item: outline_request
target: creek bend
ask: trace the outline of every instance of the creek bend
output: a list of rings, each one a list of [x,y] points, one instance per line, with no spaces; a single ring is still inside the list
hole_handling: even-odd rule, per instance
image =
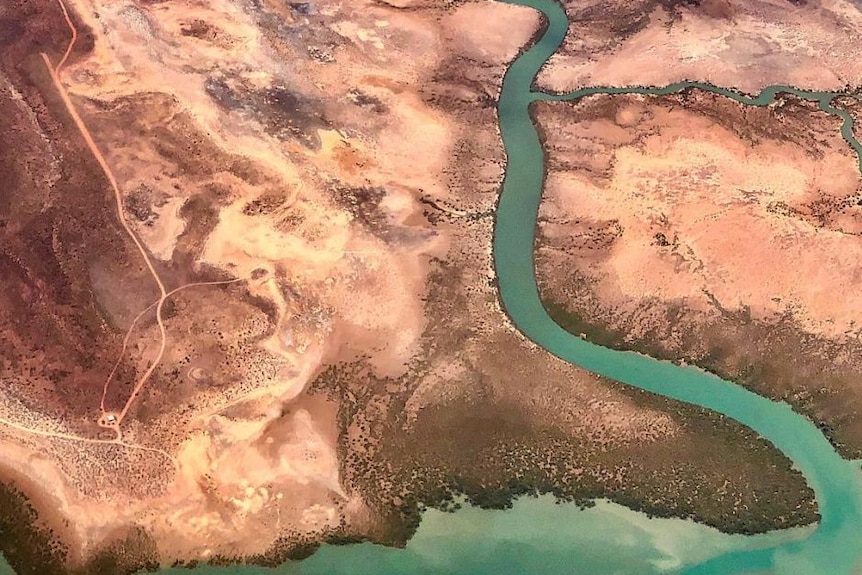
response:
[[[853,135],[851,115],[830,105],[837,93],[808,91],[786,86],[768,86],[756,97],[698,82],[682,82],[663,87],[592,87],[561,95],[536,92],[531,87],[540,69],[561,45],[570,24],[563,8],[552,0],[503,0],[542,11],[547,23],[542,35],[510,65],[504,79],[498,108],[501,133],[508,160],[496,217],[494,237],[494,262],[503,306],[515,325],[525,336],[555,356],[600,375],[654,393],[719,412],[751,428],[790,458],[815,492],[821,516],[817,529],[807,539],[764,549],[729,553],[685,570],[685,574],[765,572],[792,575],[845,575],[859,568],[862,557],[862,486],[858,465],[841,458],[814,424],[785,405],[767,399],[693,367],[676,365],[633,353],[615,351],[589,343],[563,330],[549,317],[541,302],[535,278],[533,250],[538,209],[542,194],[544,174],[544,151],[530,113],[530,104],[536,101],[569,101],[596,94],[624,94],[665,95],[693,88],[714,92],[748,106],[765,106],[773,101],[777,93],[784,92],[818,102],[820,109],[843,119],[841,134],[859,155],[862,147]]]

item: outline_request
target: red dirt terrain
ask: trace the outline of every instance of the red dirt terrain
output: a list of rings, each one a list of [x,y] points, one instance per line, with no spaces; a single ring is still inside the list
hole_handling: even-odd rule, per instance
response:
[[[102,384],[121,348],[116,326],[106,325],[93,293],[93,270],[111,270],[114,280],[123,284],[131,306],[154,300],[156,292],[131,241],[118,223],[106,178],[69,117],[57,93],[39,53],[46,52],[55,62],[61,59],[71,32],[54,0],[14,2],[0,19],[0,92],[0,130],[5,144],[0,152],[0,167],[5,179],[0,198],[0,276],[4,279],[0,302],[0,329],[7,336],[0,339],[0,379],[14,378],[22,395],[41,398],[40,410],[48,410],[70,422],[90,419],[100,399]],[[93,43],[90,33],[82,32],[70,60],[86,55]],[[112,391],[124,397],[128,392],[118,385]],[[93,427],[82,422],[81,432]]]

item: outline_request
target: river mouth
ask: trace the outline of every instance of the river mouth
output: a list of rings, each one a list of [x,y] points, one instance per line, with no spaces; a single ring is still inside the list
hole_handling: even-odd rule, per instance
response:
[[[533,258],[536,221],[544,178],[544,152],[528,108],[535,100],[564,101],[596,94],[626,94],[663,95],[694,88],[710,91],[748,106],[766,106],[783,91],[817,102],[822,111],[841,117],[841,133],[858,154],[862,148],[853,135],[851,115],[830,105],[836,93],[803,91],[789,86],[770,86],[754,97],[729,89],[698,82],[682,82],[663,87],[590,87],[568,94],[546,94],[533,91],[533,82],[541,67],[560,46],[569,24],[564,9],[550,0],[526,0],[511,3],[539,9],[549,21],[545,34],[511,65],[505,77],[499,107],[500,128],[509,161],[498,208],[494,242],[494,254],[501,299],[508,314],[525,336],[560,358],[617,381],[722,413],[752,429],[788,456],[805,476],[816,494],[822,519],[815,533],[805,541],[753,552],[731,553],[685,571],[693,573],[741,573],[769,569],[775,573],[801,573],[838,574],[849,573],[857,564],[862,552],[855,549],[862,536],[862,488],[857,467],[839,456],[815,426],[786,405],[775,403],[697,369],[665,363],[637,354],[613,351],[591,344],[564,331],[549,317],[538,295]]]
[[[698,563],[725,552],[761,548],[799,540],[811,532],[809,528],[752,537],[741,535],[728,536],[708,527],[677,519],[652,520],[639,513],[601,499],[593,509],[580,510],[571,505],[558,505],[552,496],[519,499],[508,511],[484,510],[467,506],[454,514],[428,509],[416,535],[402,550],[365,543],[348,546],[325,546],[312,556],[300,562],[284,564],[275,573],[295,575],[410,575],[421,573],[440,575],[562,575],[594,575],[604,573],[655,575],[677,572],[682,567]],[[245,566],[241,571],[206,566],[192,572],[201,575],[223,575],[240,572],[244,575],[264,575],[273,571]],[[186,571],[174,569],[164,572],[171,575],[181,575]]]

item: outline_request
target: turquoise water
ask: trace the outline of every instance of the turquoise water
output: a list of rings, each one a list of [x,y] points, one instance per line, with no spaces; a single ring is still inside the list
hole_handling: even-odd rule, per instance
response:
[[[571,505],[556,505],[551,497],[519,499],[511,511],[489,511],[468,507],[454,514],[431,510],[426,513],[419,531],[403,551],[369,544],[340,547],[327,546],[306,561],[280,567],[275,573],[294,575],[561,575],[610,575],[617,574],[658,575],[679,566],[700,562],[723,552],[768,545],[805,536],[809,530],[802,529],[756,537],[728,536],[707,527],[680,520],[650,520],[641,514],[601,500],[595,508],[582,511]],[[204,568],[194,571],[194,575],[267,575],[274,571],[245,567],[220,569]],[[164,575],[181,575],[187,573],[175,568]],[[609,554],[608,542],[612,542],[613,553]]]
[[[659,575],[701,562],[727,552],[761,548],[804,538],[812,531],[810,527],[750,537],[725,535],[712,528],[679,519],[649,519],[642,514],[606,501],[598,501],[594,508],[582,510],[573,505],[556,504],[551,497],[521,498],[507,511],[483,510],[467,506],[454,514],[431,510],[426,512],[418,532],[403,550],[368,544],[348,546],[325,546],[309,559],[274,569],[246,566],[220,567],[200,567],[192,571],[177,568],[164,570],[159,575],[535,575]],[[0,575],[12,575],[12,570],[0,558]]]
[[[803,528],[749,537],[723,534],[712,528],[679,519],[648,519],[645,515],[606,501],[598,501],[594,508],[582,510],[573,505],[556,504],[551,496],[518,499],[510,511],[484,510],[467,506],[455,513],[445,513],[435,510],[426,511],[418,532],[403,550],[369,544],[346,546],[325,546],[306,561],[285,564],[275,570],[251,566],[199,567],[191,571],[177,568],[161,571],[159,575],[559,575],[662,575],[728,552],[761,548],[804,538],[813,528]],[[12,570],[0,558],[0,575],[12,575]]]
[[[823,521],[816,527],[749,537],[725,535],[688,521],[648,518],[605,501],[585,511],[544,498],[518,500],[511,511],[485,511],[468,507],[454,514],[427,511],[417,534],[403,551],[367,544],[344,547],[326,546],[306,561],[284,565],[274,572],[299,575],[500,575],[651,575],[662,573],[705,575],[740,573],[771,575],[849,575],[862,572],[862,479],[857,465],[840,458],[815,426],[785,405],[772,402],[702,371],[595,346],[564,331],[552,321],[542,306],[534,277],[533,256],[535,224],[542,191],[544,156],[528,107],[535,100],[569,100],[600,93],[670,94],[692,86],[720,94],[747,105],[761,106],[770,103],[777,92],[789,92],[818,102],[821,109],[843,118],[841,133],[862,158],[862,148],[852,134],[852,118],[829,104],[836,94],[804,91],[782,86],[771,86],[755,97],[702,83],[686,82],[660,88],[589,88],[561,96],[534,92],[531,85],[539,69],[560,44],[569,25],[564,12],[553,0],[527,0],[510,2],[541,10],[550,22],[543,36],[511,65],[505,77],[499,105],[500,126],[509,161],[499,203],[494,238],[494,257],[502,302],[508,314],[526,336],[560,358],[626,384],[712,409],[749,426],[787,455],[804,474],[816,493]],[[263,575],[273,570],[242,566],[227,568],[199,567],[195,575]],[[11,572],[0,557],[0,575]],[[189,573],[175,568],[162,573]]]

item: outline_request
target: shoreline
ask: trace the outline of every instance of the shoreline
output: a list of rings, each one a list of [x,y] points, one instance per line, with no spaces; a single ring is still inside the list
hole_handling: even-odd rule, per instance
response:
[[[0,552],[16,575],[42,574],[49,575],[60,575],[66,573],[65,566],[68,557],[71,534],[65,529],[70,538],[64,539],[57,527],[66,520],[59,517],[51,517],[47,510],[52,507],[47,500],[51,496],[22,474],[4,465],[0,467]]]

